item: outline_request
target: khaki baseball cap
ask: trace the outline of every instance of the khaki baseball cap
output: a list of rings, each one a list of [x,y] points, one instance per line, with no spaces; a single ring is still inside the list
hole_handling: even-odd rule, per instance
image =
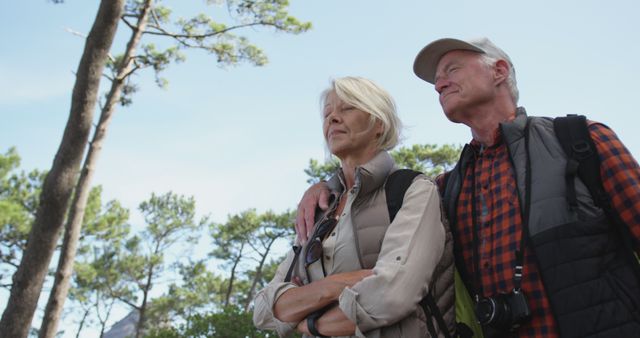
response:
[[[505,52],[494,44],[487,38],[472,39],[467,41],[450,38],[443,38],[430,43],[419,52],[415,59],[413,68],[416,75],[423,80],[432,84],[435,84],[435,74],[438,63],[442,56],[451,51],[456,50],[465,50],[485,54],[493,58],[505,60],[509,63],[510,67],[514,68],[511,60]]]

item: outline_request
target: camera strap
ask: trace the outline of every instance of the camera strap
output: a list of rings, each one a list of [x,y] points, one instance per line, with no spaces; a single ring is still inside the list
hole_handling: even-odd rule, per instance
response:
[[[530,217],[532,177],[530,149],[529,146],[530,135],[529,131],[531,118],[528,118],[524,129],[524,136],[526,160],[525,187],[525,193],[524,210],[521,211],[522,223],[520,245],[516,252],[516,264],[514,268],[514,291],[520,291],[522,282],[523,272],[524,254],[526,245],[525,241],[529,234],[529,221]]]
[[[528,234],[531,194],[531,166],[529,150],[529,131],[530,119],[528,119],[524,130],[524,135],[526,159],[525,188],[525,199],[524,203],[519,203],[521,208],[522,226],[519,246],[516,250],[515,254],[515,258],[513,282],[515,291],[520,291],[523,277],[523,269],[525,246],[525,242]],[[478,213],[476,204],[476,200],[480,200],[485,210],[485,203],[484,196],[477,194],[475,166],[474,164],[471,181],[474,200],[471,201],[472,210],[473,256],[475,285],[479,288],[469,288],[475,295],[476,302],[480,297],[484,297],[484,292],[482,286],[482,282],[479,243],[479,233],[481,230],[481,226],[478,221]],[[513,163],[513,158],[509,158]],[[512,163],[512,168],[516,167]],[[483,210],[483,213],[489,211]],[[520,195],[518,192],[518,199]]]

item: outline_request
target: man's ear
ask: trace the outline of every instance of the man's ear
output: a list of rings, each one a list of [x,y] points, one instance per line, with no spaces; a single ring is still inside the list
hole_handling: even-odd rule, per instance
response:
[[[509,77],[510,70],[510,66],[508,62],[504,60],[499,60],[495,62],[494,71],[494,76],[496,83],[496,85],[499,84],[504,81]]]

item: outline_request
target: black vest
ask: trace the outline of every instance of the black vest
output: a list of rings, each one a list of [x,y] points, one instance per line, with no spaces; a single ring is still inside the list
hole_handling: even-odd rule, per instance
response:
[[[554,133],[553,120],[549,118],[527,117],[523,108],[519,108],[516,119],[512,122],[501,124],[501,130],[510,155],[517,183],[521,210],[525,210],[527,159],[529,155],[531,168],[530,206],[527,248],[534,251],[547,295],[562,337],[640,337],[640,282],[634,272],[636,260],[630,259],[615,225],[606,216],[603,210],[596,206],[587,188],[579,179],[575,178],[575,187],[578,200],[578,209],[570,208],[566,198],[565,169],[567,158]],[[455,228],[457,202],[468,161],[474,157],[472,148],[465,147],[458,163],[449,175],[444,193],[444,204],[451,223]],[[525,147],[525,126],[529,118],[529,148]]]

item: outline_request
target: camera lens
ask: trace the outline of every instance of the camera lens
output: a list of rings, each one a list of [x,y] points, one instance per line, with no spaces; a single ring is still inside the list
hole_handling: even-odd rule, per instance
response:
[[[487,325],[493,322],[496,312],[496,306],[494,298],[483,298],[478,301],[475,309],[476,315],[478,322],[482,325]]]
[[[508,294],[503,293],[498,294],[493,297],[482,298],[476,303],[475,312],[478,323],[485,326],[501,332],[512,332],[516,330],[526,321],[530,319],[531,315],[525,295],[519,290],[515,290]]]
[[[476,314],[478,321],[481,325],[487,325],[501,330],[509,328],[511,323],[511,310],[507,301],[507,298],[505,294],[499,294],[494,297],[483,298],[476,304]]]

